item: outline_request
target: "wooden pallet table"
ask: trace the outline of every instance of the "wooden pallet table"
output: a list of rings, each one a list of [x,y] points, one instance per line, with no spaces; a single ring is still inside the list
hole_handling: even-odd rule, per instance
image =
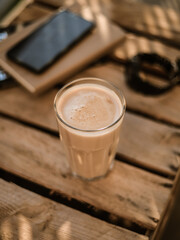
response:
[[[123,1],[123,7],[120,11],[118,3],[107,1],[93,1],[89,3],[82,1],[38,0],[31,5],[16,19],[15,23],[33,20],[50,13],[60,7],[65,6],[76,12],[96,12],[101,10],[112,19],[117,20],[117,12],[124,13],[121,24],[127,29],[134,28],[134,32],[138,31],[143,33],[143,37],[134,33],[128,33],[125,41],[111,51],[105,59],[101,59],[71,78],[67,82],[80,77],[99,77],[112,82],[123,91],[127,102],[127,110],[120,135],[120,139],[115,160],[115,167],[105,178],[90,182],[85,182],[77,178],[72,177],[69,170],[63,148],[59,140],[53,105],[55,95],[61,86],[57,86],[38,96],[34,96],[18,85],[14,87],[0,90],[0,235],[0,239],[36,240],[41,239],[59,239],[68,240],[72,239],[133,240],[150,240],[151,237],[168,202],[176,174],[179,167],[180,147],[180,87],[176,86],[171,91],[155,97],[143,95],[130,89],[126,83],[125,64],[130,58],[139,52],[156,52],[170,58],[173,62],[180,54],[180,50],[172,46],[173,40],[170,36],[170,29],[165,25],[160,24],[161,28],[165,28],[164,34],[158,36],[171,42],[171,46],[156,39],[147,38],[151,32],[153,36],[157,35],[152,24],[146,33],[141,17],[137,19],[137,24],[131,25],[132,17],[126,23],[125,16],[128,12],[127,7],[128,1]],[[174,34],[180,33],[178,26],[174,24]],[[138,6],[144,7],[147,12],[147,6],[138,2]],[[137,6],[134,11],[136,15],[139,9]],[[155,72],[154,79],[158,78]],[[117,9],[112,8],[117,4]]]

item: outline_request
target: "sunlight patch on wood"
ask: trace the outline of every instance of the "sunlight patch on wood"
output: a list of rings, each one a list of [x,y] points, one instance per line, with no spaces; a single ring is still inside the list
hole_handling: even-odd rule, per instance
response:
[[[62,226],[58,229],[58,233],[57,236],[58,234],[58,239],[61,240],[70,240],[71,238],[71,223],[68,221],[66,221],[66,222],[62,224]]]
[[[33,239],[32,234],[32,229],[30,221],[24,216],[21,214],[19,214],[18,217],[18,221],[19,229],[18,227],[19,236],[19,240],[31,240]]]
[[[6,240],[13,239],[12,226],[12,225],[9,220],[4,221],[1,225],[0,230],[0,235],[1,239]]]

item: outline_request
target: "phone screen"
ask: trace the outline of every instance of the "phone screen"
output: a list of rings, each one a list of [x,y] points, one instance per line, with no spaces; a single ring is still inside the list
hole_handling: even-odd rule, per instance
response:
[[[20,42],[7,52],[8,57],[18,63],[28,68],[37,73],[39,73],[43,71],[55,61],[59,57],[63,54],[78,41],[84,36],[94,27],[94,23],[86,20],[79,16],[72,13],[68,11],[62,11],[54,16],[47,22],[41,26],[31,34]]]

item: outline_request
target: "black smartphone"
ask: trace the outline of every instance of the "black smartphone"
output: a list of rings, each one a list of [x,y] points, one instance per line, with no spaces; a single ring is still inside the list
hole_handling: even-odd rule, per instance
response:
[[[65,10],[58,13],[28,36],[17,44],[7,52],[7,56],[12,60],[28,68],[36,73],[41,73],[49,66],[58,58],[65,53],[94,27],[94,23],[86,20],[83,18],[69,11]]]

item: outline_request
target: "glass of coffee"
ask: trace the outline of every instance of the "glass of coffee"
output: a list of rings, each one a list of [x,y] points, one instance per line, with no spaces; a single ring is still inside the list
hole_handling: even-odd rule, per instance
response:
[[[71,82],[60,89],[55,98],[54,105],[60,136],[67,158],[70,167],[73,175],[88,180],[93,180],[105,176],[113,166],[113,162],[119,138],[120,128],[124,117],[126,104],[123,94],[112,84],[104,80],[96,78],[83,78]]]

